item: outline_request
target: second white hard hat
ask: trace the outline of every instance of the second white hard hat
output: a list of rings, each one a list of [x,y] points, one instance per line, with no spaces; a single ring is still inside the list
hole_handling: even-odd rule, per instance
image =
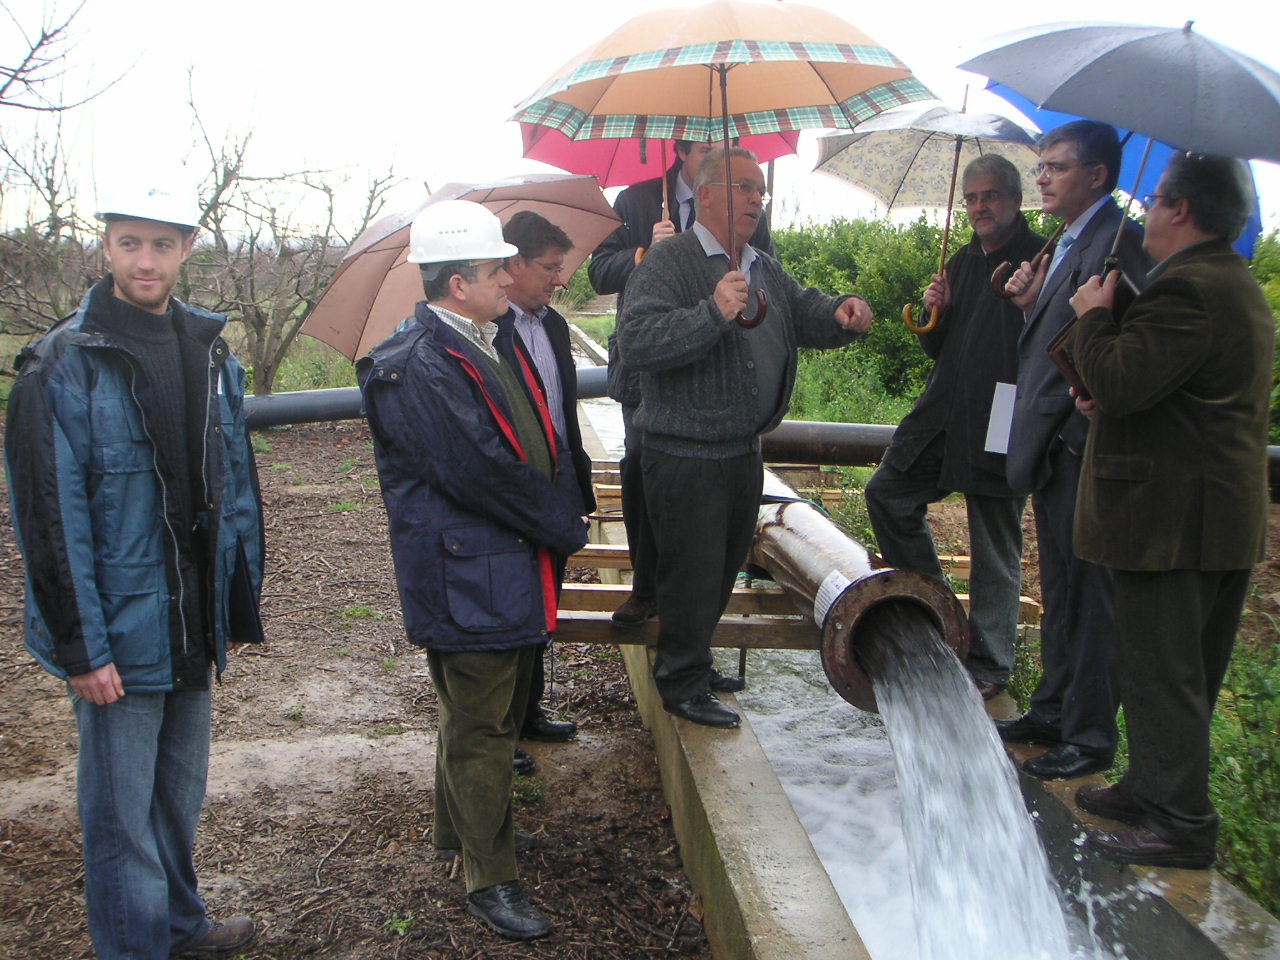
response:
[[[519,248],[504,241],[500,219],[480,204],[463,200],[446,200],[430,204],[417,215],[411,224],[409,251],[406,258],[408,262],[422,264],[501,259],[515,255]]]
[[[200,212],[195,195],[188,195],[167,187],[147,185],[133,185],[105,191],[95,215],[99,220],[122,219],[137,219],[163,222],[187,229],[194,229],[199,226]]]

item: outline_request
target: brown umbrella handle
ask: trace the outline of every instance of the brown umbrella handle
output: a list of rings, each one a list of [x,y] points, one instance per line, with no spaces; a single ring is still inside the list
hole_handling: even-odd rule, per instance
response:
[[[909,303],[903,307],[902,316],[903,323],[911,333],[918,335],[927,334],[937,327],[940,310],[936,305],[931,308],[930,319],[922,325],[918,325],[913,322],[913,305]]]
[[[1004,261],[994,270],[990,280],[991,289],[994,295],[1003,299],[1011,299],[1014,295],[1005,290],[1005,286],[1014,268],[1012,262]],[[1050,255],[1053,247],[1060,237],[1065,227],[1065,221],[1060,223],[1041,249],[1030,262],[1033,275],[1038,270],[1045,257]]]
[[[740,312],[735,318],[736,323],[743,328],[752,329],[762,324],[768,312],[768,299],[764,289],[756,290],[756,312],[750,319]]]

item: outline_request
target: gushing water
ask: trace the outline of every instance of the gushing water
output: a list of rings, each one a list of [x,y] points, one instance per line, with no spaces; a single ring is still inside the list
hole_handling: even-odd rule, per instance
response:
[[[996,956],[1008,960],[1061,960],[1070,956],[1067,929],[1045,855],[1024,805],[1012,770],[972,682],[927,615],[912,603],[884,603],[871,610],[859,625],[857,642],[862,664],[871,677],[891,744],[900,793],[920,957],[924,960],[966,960]]]

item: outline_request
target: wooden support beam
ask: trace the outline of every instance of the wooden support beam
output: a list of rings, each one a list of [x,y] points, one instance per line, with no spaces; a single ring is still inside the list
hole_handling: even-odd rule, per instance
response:
[[[718,625],[712,640],[712,647],[775,649],[819,649],[821,634],[811,621],[801,618],[724,616]],[[565,642],[602,644],[655,645],[659,626],[655,620],[640,627],[620,628],[614,626],[607,612],[586,612],[561,610],[555,635],[558,640]]]
[[[562,588],[560,606],[561,612],[614,611],[631,593],[630,585],[613,584],[566,583]],[[733,591],[725,615],[776,616],[796,616],[798,612],[793,602],[782,589],[753,588],[739,587]]]

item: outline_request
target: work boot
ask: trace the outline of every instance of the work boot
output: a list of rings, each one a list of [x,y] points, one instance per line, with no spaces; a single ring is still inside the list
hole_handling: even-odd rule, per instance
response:
[[[513,770],[515,774],[522,776],[529,776],[533,775],[536,769],[536,764],[534,758],[527,752],[521,748],[515,746],[513,757]]]

